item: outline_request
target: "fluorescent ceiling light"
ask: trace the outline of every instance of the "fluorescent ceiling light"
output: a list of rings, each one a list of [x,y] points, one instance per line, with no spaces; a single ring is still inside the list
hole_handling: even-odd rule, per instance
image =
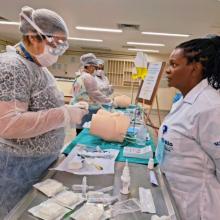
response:
[[[78,38],[68,37],[69,40],[73,40],[86,41],[90,41],[99,42],[103,42],[103,40],[97,39],[92,39],[82,38]]]
[[[134,51],[138,51],[149,52],[160,52],[157,50],[153,50],[139,49],[135,49],[129,48],[128,50]]]
[[[154,35],[169,36],[184,37],[188,37],[191,35],[185,34],[176,34],[166,33],[162,33],[148,32],[142,32],[142,34]]]
[[[76,29],[83,30],[97,31],[112,32],[122,32],[122,30],[115,29],[111,29],[99,28],[95,28],[85,27],[81,27],[77,26]]]
[[[145,43],[131,42],[127,42],[127,44],[140,45],[153,46],[166,46],[163,44],[157,44],[149,43]]]
[[[13,25],[20,25],[20,22],[16,22],[4,21],[0,21],[0,24]]]

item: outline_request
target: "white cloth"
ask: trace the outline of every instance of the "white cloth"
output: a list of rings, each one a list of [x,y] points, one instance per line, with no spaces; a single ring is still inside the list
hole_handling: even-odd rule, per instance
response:
[[[112,87],[109,83],[109,81],[107,77],[105,76],[100,76],[102,77],[95,76],[95,79],[97,83],[99,89],[102,93],[103,95],[107,96],[111,95],[114,91],[114,87]]]
[[[168,127],[167,131],[164,135],[165,143],[165,150],[163,162],[161,169],[165,174],[169,184],[182,220],[206,220],[219,218],[220,214],[220,128],[220,94],[208,84],[207,79],[204,79],[186,95],[184,99],[182,98],[174,104],[170,113],[164,120],[159,132],[159,140],[162,136],[163,124]]]

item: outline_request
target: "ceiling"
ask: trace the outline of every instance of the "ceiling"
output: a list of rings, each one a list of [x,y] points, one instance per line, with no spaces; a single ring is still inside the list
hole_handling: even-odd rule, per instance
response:
[[[198,38],[209,33],[220,33],[220,0],[61,0],[15,0],[0,0],[1,5],[0,10],[0,16],[11,21],[19,21],[19,14],[23,6],[29,6],[35,9],[42,8],[46,8],[54,11],[61,15],[65,21],[69,30],[70,37],[102,39],[104,42],[90,42],[69,40],[70,49],[78,50],[82,47],[98,47],[111,49],[112,51],[127,52],[129,51],[121,46],[127,46],[128,41],[136,42],[165,44],[165,47],[148,46],[132,45],[137,48],[142,49],[158,50],[163,54],[168,54],[172,52],[173,48],[182,42],[195,38]],[[126,30],[121,33],[100,32],[79,30],[75,29],[75,26],[82,26],[102,28],[109,28],[116,29],[118,23],[131,24],[135,24],[140,25],[140,30],[136,31]],[[7,25],[0,25],[0,39],[6,39],[10,41],[16,42],[21,39],[21,35],[17,26]],[[149,32],[157,32],[183,34],[193,34],[187,38],[183,37],[153,36],[140,34],[142,31]]]

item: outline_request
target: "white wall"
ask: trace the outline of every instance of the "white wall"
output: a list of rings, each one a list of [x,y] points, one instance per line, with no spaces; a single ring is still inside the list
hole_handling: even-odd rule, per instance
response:
[[[50,67],[48,68],[54,76],[67,77],[75,77],[75,71],[76,73],[79,69],[80,65],[80,56],[74,55],[64,55],[60,57],[59,58],[57,62],[58,63],[62,65],[62,69],[60,70],[55,70]],[[159,62],[163,61],[167,62],[169,58],[169,55],[163,54],[148,54],[148,61],[151,62]],[[120,58],[112,58],[98,57],[97,55],[97,58],[99,58],[105,61],[112,59],[118,60]],[[67,64],[67,74],[65,74],[64,65],[65,64]],[[121,59],[120,60],[132,61],[135,59]],[[71,62],[71,58],[73,57],[75,58],[75,62],[73,63]]]
[[[77,72],[80,66],[78,65],[80,62],[80,56],[68,55],[64,55],[58,58],[57,64],[61,64],[62,65],[62,69],[60,70],[55,70],[50,67],[48,68],[54,76],[67,77],[75,77],[75,72]],[[67,74],[65,74],[65,73],[64,64],[67,64],[67,70],[66,68]],[[75,62],[73,63],[71,62],[71,58],[73,57],[75,58]]]

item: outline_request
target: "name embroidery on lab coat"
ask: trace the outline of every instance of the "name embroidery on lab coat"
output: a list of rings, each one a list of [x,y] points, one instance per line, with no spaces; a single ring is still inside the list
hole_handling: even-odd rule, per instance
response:
[[[173,149],[173,144],[170,142],[164,139],[165,149],[165,150],[170,151],[174,150]],[[167,134],[168,128],[168,126],[164,125],[163,128],[163,136],[166,132]]]
[[[173,149],[173,144],[170,142],[166,140],[165,141],[165,150],[170,151],[174,150]]]
[[[215,142],[214,145],[216,146],[220,146],[220,140],[219,142]]]

